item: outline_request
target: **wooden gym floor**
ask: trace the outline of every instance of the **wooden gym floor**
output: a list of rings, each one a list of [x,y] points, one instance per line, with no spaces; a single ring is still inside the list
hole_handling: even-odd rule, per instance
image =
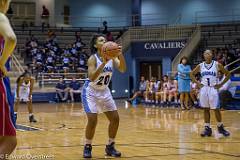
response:
[[[202,138],[199,135],[203,128],[203,119],[202,110],[195,109],[188,111],[183,111],[173,108],[158,108],[149,106],[147,107],[142,105],[132,106],[121,99],[116,102],[119,109],[120,119],[120,125],[118,135],[116,140],[118,149],[122,152],[122,159],[141,160],[141,159],[152,160],[182,160],[197,159],[202,160],[213,159],[234,160],[240,159],[240,111],[222,111],[225,127],[231,132],[231,136],[227,138],[222,137],[216,133],[215,117],[212,115],[212,125],[214,132],[213,137]],[[23,156],[27,155],[36,156],[49,156],[48,159],[65,160],[74,160],[83,159],[82,154],[84,139],[84,131],[86,120],[83,110],[80,103],[71,104],[71,103],[64,104],[33,104],[38,123],[32,125],[28,121],[28,115],[25,104],[21,105],[18,115],[18,124],[39,128],[41,130],[35,131],[17,131],[18,145],[12,156]],[[105,159],[110,157],[105,157],[104,152],[105,144],[108,138],[107,133],[108,122],[104,114],[100,114],[93,144],[93,159]]]

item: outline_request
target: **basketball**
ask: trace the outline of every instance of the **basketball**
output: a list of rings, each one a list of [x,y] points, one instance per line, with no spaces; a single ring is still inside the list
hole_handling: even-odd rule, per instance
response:
[[[121,53],[119,50],[119,45],[117,43],[110,41],[105,43],[104,43],[102,47],[102,53],[108,57],[109,58],[114,58],[120,55]]]

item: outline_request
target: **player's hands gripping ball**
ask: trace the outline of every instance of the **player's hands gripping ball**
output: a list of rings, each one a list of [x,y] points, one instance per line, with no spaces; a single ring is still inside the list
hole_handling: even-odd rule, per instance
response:
[[[108,60],[109,59],[113,59],[119,56],[122,52],[122,47],[117,44],[117,43],[110,41],[105,43],[104,43],[102,47],[102,53],[104,57]]]

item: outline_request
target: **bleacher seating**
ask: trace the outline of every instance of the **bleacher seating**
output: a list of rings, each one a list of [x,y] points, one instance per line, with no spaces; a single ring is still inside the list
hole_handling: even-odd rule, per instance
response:
[[[240,27],[238,23],[233,23],[235,24],[220,24],[222,25],[214,24],[210,24],[202,25],[201,28],[201,41],[199,47],[196,52],[196,53],[192,58],[194,61],[194,65],[195,65],[202,61],[202,53],[204,49],[209,48],[207,49],[222,48],[226,48],[230,45],[234,48],[240,48]]]

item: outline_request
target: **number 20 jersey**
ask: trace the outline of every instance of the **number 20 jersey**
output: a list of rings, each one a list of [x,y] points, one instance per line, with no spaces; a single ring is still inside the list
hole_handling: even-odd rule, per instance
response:
[[[111,81],[113,70],[113,61],[111,60],[110,59],[104,67],[102,73],[100,73],[98,77],[97,77],[95,81],[92,81],[88,84],[93,88],[99,90],[103,90],[107,88],[109,84],[110,80]],[[102,63],[101,59],[99,57],[97,54],[94,54],[94,55],[96,59],[96,68],[98,68]]]
[[[218,62],[214,61],[213,61],[209,64],[207,64],[204,62],[200,64],[200,70],[201,78],[201,82],[204,86],[208,86],[212,87],[216,85],[218,81],[217,79],[218,67]]]

